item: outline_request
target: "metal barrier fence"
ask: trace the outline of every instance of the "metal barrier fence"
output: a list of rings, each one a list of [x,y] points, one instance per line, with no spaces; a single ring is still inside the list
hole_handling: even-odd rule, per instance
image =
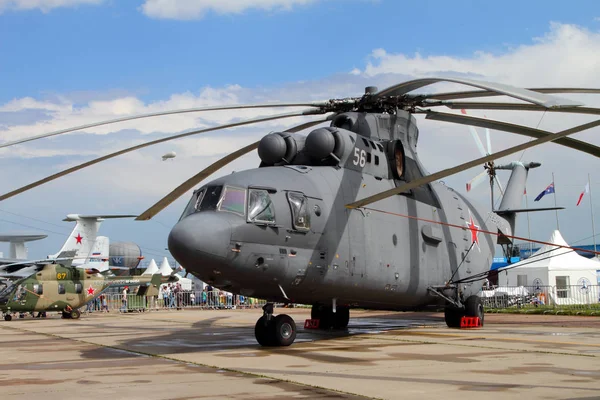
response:
[[[121,293],[104,293],[88,303],[82,311],[94,312],[95,311],[112,311],[141,312],[150,310],[194,308],[199,309],[225,309],[258,308],[262,307],[267,301],[216,290],[211,292],[203,291],[188,291],[164,293],[158,296],[140,296],[133,294],[126,294],[126,301]]]
[[[482,299],[484,307],[492,309],[515,308],[534,308],[539,307],[589,310],[594,309],[600,310],[600,285],[572,285],[570,286],[523,286],[497,287],[480,291],[479,295]]]

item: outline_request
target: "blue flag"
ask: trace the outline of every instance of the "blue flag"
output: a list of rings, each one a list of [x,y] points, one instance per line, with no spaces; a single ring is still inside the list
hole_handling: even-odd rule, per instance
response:
[[[551,184],[546,187],[544,191],[543,191],[536,197],[534,201],[539,201],[544,195],[548,194],[555,193],[554,183],[552,182]]]

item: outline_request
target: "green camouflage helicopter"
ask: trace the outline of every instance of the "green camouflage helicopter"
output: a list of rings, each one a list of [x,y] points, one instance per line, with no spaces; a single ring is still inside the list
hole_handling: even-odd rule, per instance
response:
[[[139,286],[137,296],[156,296],[163,280],[169,280],[173,277],[163,278],[160,274],[141,276],[105,276],[96,269],[92,268],[77,268],[70,265],[71,261],[39,264],[20,264],[29,271],[32,267],[34,272],[26,277],[14,280],[4,280],[4,287],[0,286],[0,309],[6,321],[10,321],[13,313],[54,312],[62,312],[63,318],[78,319],[82,313],[77,309],[97,297],[110,286]]]

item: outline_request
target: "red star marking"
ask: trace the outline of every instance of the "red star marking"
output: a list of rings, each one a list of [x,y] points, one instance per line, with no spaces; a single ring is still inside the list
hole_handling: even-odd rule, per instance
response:
[[[76,244],[82,244],[82,241],[83,237],[78,233],[79,234],[75,237],[76,241]]]
[[[470,217],[470,221],[466,222],[467,226],[471,233],[471,239],[472,243],[479,245],[478,235],[480,227],[474,223],[472,216],[471,214]]]
[[[88,297],[89,296],[90,296],[94,295],[95,291],[95,290],[90,284],[90,286],[87,290]]]

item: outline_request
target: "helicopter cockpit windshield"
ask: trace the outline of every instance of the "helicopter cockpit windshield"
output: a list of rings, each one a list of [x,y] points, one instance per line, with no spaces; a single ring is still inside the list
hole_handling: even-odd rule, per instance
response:
[[[218,211],[229,212],[245,216],[246,206],[246,197],[247,189],[230,186],[207,186],[197,191],[192,197],[180,219],[182,219],[191,214],[206,211]]]
[[[1,282],[0,283],[0,304],[6,304],[10,298],[11,294],[14,290],[17,285],[18,284],[24,280],[22,279],[21,279],[17,281],[5,280]]]

